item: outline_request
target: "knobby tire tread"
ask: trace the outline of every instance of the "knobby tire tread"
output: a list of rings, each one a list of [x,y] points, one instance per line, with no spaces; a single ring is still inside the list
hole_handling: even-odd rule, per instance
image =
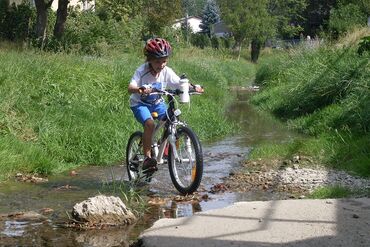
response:
[[[126,148],[126,165],[128,177],[130,181],[134,178],[131,177],[130,171],[130,167],[129,160],[130,154],[129,154],[132,144],[133,141],[138,137],[142,139],[143,133],[144,132],[138,131],[137,131],[132,134],[131,135],[128,141]]]
[[[196,170],[196,175],[194,180],[191,184],[191,185],[185,188],[180,185],[176,180],[172,166],[172,148],[170,144],[169,148],[169,152],[168,163],[170,175],[172,181],[175,187],[180,193],[185,195],[187,194],[191,194],[197,190],[201,182],[202,177],[203,173],[203,156],[201,144],[199,140],[199,139],[195,133],[191,128],[184,126],[177,128],[177,132],[179,135],[183,132],[190,137],[191,142],[193,145],[195,150]]]

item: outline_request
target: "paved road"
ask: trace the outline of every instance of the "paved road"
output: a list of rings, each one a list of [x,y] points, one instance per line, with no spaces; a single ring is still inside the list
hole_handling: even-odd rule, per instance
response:
[[[288,200],[274,201],[240,202],[226,208],[202,212],[189,217],[173,219],[160,219],[151,228],[146,230],[141,236],[142,243],[146,247],[167,247],[171,246],[186,247],[210,246],[214,247],[237,246],[273,247],[278,246],[343,246],[370,247],[370,198],[360,198],[358,199],[344,199],[336,200],[332,199],[318,200]]]

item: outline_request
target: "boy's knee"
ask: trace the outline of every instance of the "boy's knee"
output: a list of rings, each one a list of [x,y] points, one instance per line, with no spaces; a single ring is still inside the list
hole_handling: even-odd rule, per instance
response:
[[[154,127],[154,121],[151,119],[147,119],[144,124],[144,128],[146,128],[153,129]]]

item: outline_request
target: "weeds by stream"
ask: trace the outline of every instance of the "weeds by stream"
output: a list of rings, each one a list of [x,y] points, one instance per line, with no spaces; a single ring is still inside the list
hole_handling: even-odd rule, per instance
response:
[[[309,136],[305,141],[295,140],[279,146],[270,144],[256,149],[252,154],[251,159],[263,157],[282,158],[282,159],[296,155],[302,155],[314,157],[319,163],[331,168],[339,169],[365,177],[370,177],[370,114],[369,110],[370,100],[369,79],[370,73],[369,54],[358,55],[358,44],[361,37],[369,34],[369,29],[362,29],[348,35],[335,44],[325,44],[316,48],[292,50],[279,56],[273,56],[263,61],[257,70],[256,83],[262,87],[262,91],[253,98],[252,102],[261,108],[270,112],[278,118],[286,122],[291,129],[296,130]]]

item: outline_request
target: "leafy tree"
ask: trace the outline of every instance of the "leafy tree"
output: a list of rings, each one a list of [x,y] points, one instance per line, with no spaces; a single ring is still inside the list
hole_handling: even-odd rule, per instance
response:
[[[17,5],[13,3],[9,6],[9,0],[0,1],[0,37],[10,40],[15,41],[13,40],[23,41],[28,37],[30,29],[30,23],[33,18],[33,13],[31,7],[29,3],[23,2]]]
[[[182,0],[182,6],[185,13],[186,14],[190,16],[195,15],[196,13],[196,0]]]
[[[309,0],[308,3],[307,7],[304,12],[303,16],[306,20],[304,24],[304,29],[305,33],[311,36],[314,36],[323,30],[327,30],[327,26],[330,14],[330,10],[334,7],[335,7],[337,0]]]
[[[112,18],[116,20],[117,21],[122,21],[127,22],[132,18],[138,15],[142,11],[144,2],[143,0],[97,0],[96,3],[96,9],[98,14],[101,19],[106,20],[110,18]]]
[[[329,27],[336,37],[339,35],[344,33],[350,29],[356,26],[362,26],[366,25],[367,17],[365,13],[361,11],[361,6],[351,3],[345,5],[340,3],[337,7],[332,10],[330,14]]]
[[[171,26],[174,21],[181,16],[182,9],[181,0],[174,0],[170,1],[164,0],[143,0],[144,3],[143,8],[143,14],[146,19],[145,25],[147,29],[146,31],[152,36],[161,34],[163,28],[167,26]]]
[[[182,0],[175,0],[171,1],[161,0],[97,0],[96,7],[99,17],[104,20],[112,18],[127,24],[131,19],[135,19],[141,15],[145,21],[145,30],[142,30],[143,33],[149,33],[150,36],[159,35],[163,30],[163,28],[172,24],[174,20],[180,17],[182,13]]]
[[[200,26],[202,33],[207,34],[210,38],[211,36],[211,25],[216,23],[220,21],[220,12],[219,8],[217,4],[214,0],[207,0],[207,1],[204,7],[202,15],[202,20]]]
[[[2,28],[4,24],[5,19],[7,15],[9,3],[9,0],[4,0],[0,1],[0,33],[2,30]]]
[[[277,31],[279,35],[283,38],[292,38],[298,36],[303,30],[304,17],[302,15],[307,6],[307,0],[269,0],[268,8],[271,15],[275,16],[277,21]]]
[[[268,12],[268,0],[262,0],[258,1],[252,0],[241,0],[237,1],[229,0],[218,0],[221,11],[221,16],[226,25],[229,27],[233,34],[236,42],[235,46],[239,48],[239,56],[240,53],[242,42],[251,43],[251,58],[252,62],[257,62],[262,44],[268,38],[274,36],[276,28],[275,19]]]
[[[188,15],[191,16],[201,16],[203,10],[207,0],[182,0],[182,3],[184,11],[187,11]]]
[[[191,35],[191,40],[190,40],[192,45],[200,48],[203,49],[206,47],[209,47],[211,45],[211,41],[209,37],[206,35],[199,33],[195,33]]]
[[[369,16],[370,14],[370,0],[338,0],[338,5],[341,5],[354,4],[360,7],[361,11],[366,15]]]

